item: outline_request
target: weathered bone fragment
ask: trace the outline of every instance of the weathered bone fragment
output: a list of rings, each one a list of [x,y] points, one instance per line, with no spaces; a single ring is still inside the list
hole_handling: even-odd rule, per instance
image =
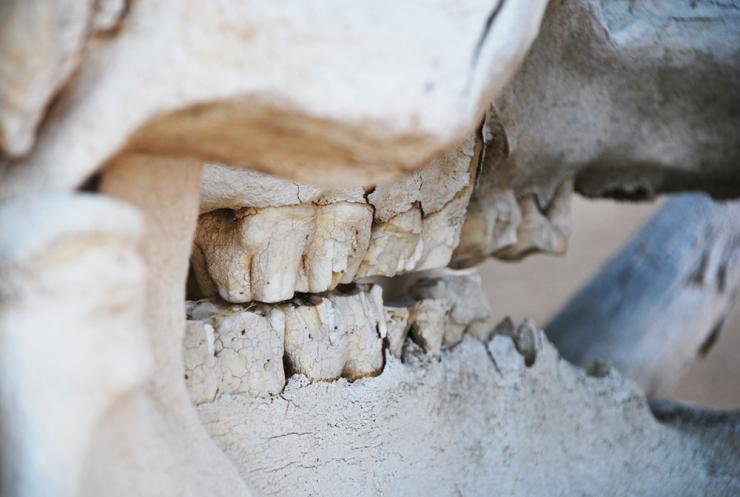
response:
[[[192,401],[196,404],[212,400],[219,394],[241,394],[264,396],[280,393],[285,383],[285,377],[283,365],[284,343],[284,326],[274,324],[273,311],[265,306],[251,306],[247,307],[218,305],[206,301],[189,304],[188,316],[199,321],[188,321],[183,348],[186,384]]]
[[[291,373],[300,373],[313,380],[331,380],[343,377],[351,380],[379,374],[383,366],[382,344],[385,337],[385,322],[382,304],[382,289],[376,285],[369,288],[360,287],[347,293],[333,292],[321,297],[312,297],[302,302],[300,297],[291,302],[278,306],[283,315],[281,319],[285,327],[285,346],[286,362]]]
[[[65,194],[30,196],[0,206],[0,341],[0,385],[1,445],[0,495],[12,497],[74,497],[82,494],[82,485],[92,470],[87,454],[106,420],[107,412],[140,388],[150,373],[151,361],[143,326],[144,295],[140,291],[147,275],[138,248],[142,227],[141,218],[134,209],[122,203],[98,196]]]
[[[503,145],[487,152],[481,182],[513,189],[517,197],[534,193],[540,205],[547,205],[556,186],[567,177],[574,177],[577,192],[593,197],[646,198],[662,192],[701,190],[723,197],[740,195],[740,177],[737,173],[740,151],[737,131],[740,126],[740,19],[737,0],[727,2],[566,0],[550,3],[539,35],[515,77],[494,100],[494,110],[488,114],[489,126]]]
[[[343,201],[365,203],[363,188],[358,186],[336,189],[328,189],[299,183],[256,171],[221,164],[207,163],[203,169],[201,180],[201,194],[200,209],[202,213],[220,209],[229,209],[236,210],[248,207],[258,208],[315,203],[316,204],[329,204]]]
[[[497,494],[515,497],[537,495],[570,497],[575,486],[588,495],[622,495],[628,481],[630,494],[639,497],[687,495],[732,495],[740,482],[737,415],[700,412],[691,408],[662,407],[660,422],[651,413],[643,394],[629,381],[612,372],[601,378],[591,377],[563,360],[538,330],[534,339],[542,345],[535,362],[529,368],[509,337],[497,336],[487,345],[469,337],[437,362],[411,354],[403,363],[391,357],[382,375],[352,383],[311,384],[300,377],[291,378],[281,396],[268,400],[240,397],[202,405],[197,409],[206,428],[258,491],[278,496],[298,497],[319,494],[325,497],[391,495],[413,495],[482,497]]]
[[[683,370],[715,336],[731,306],[735,303],[740,281],[740,202],[714,202],[704,195],[686,194],[667,200],[658,212],[624,248],[614,256],[592,280],[586,284],[546,327],[549,336],[566,358],[585,367],[597,360],[608,360],[623,374],[637,382],[649,395],[659,395],[667,391]]]
[[[28,192],[72,188],[80,184],[111,157],[125,151],[246,166],[306,183],[367,185],[399,178],[436,154],[456,144],[473,129],[487,103],[513,73],[537,33],[546,0],[500,1],[467,0],[453,7],[445,2],[415,2],[401,9],[391,0],[366,0],[346,10],[340,0],[309,6],[298,0],[279,5],[254,1],[228,0],[215,7],[193,0],[131,1],[121,30],[114,36],[86,45],[78,76],[44,126],[33,151],[25,158],[1,165],[0,199]],[[421,22],[408,23],[411,15]]]
[[[0,5],[0,153],[17,156],[27,153],[32,147],[37,129],[52,98],[65,84],[80,60],[92,6],[92,0],[4,0]]]

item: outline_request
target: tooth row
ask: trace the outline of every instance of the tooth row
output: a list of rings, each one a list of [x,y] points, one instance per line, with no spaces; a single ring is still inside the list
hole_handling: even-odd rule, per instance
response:
[[[532,252],[563,254],[567,248],[570,229],[570,200],[573,190],[572,179],[567,179],[558,187],[548,205],[541,207],[535,195],[524,195],[518,198],[511,189],[496,189],[476,192],[470,202],[458,245],[452,258],[452,267],[470,267],[489,255],[504,259],[518,259]]]
[[[382,289],[376,286],[358,288],[347,293],[337,292],[323,296],[311,296],[276,305],[251,304],[246,306],[222,304],[207,301],[191,302],[188,306],[188,323],[184,340],[185,379],[192,401],[197,404],[210,401],[222,394],[242,394],[265,396],[279,393],[285,385],[285,364],[290,373],[302,374],[312,380],[332,380],[344,377],[351,380],[378,374],[383,368],[383,340],[385,336],[385,321],[382,303]]]
[[[219,295],[228,302],[239,303],[254,301],[273,303],[288,300],[297,292],[320,293],[367,276],[393,276],[405,272],[447,266],[458,243],[472,189],[471,170],[473,143],[472,137],[464,146],[435,160],[418,173],[395,185],[378,187],[365,198],[357,189],[340,190],[322,193],[317,189],[252,173],[244,180],[242,175],[222,166],[208,166],[202,180],[206,207],[210,208],[236,204],[241,207],[235,210],[220,209],[202,214],[199,220],[192,261],[194,275],[203,297]],[[230,190],[224,186],[231,180],[236,184]],[[239,186],[249,179],[254,187]],[[277,205],[265,205],[272,198]]]
[[[201,290],[207,297],[217,293],[226,301],[236,303],[255,301],[273,303],[290,299],[296,291],[318,293],[334,288],[338,283],[352,281],[361,262],[361,257],[369,242],[372,222],[372,209],[365,204],[341,202],[328,205],[309,204],[234,211],[219,210],[201,216],[196,236],[192,267]]]
[[[480,337],[490,314],[481,290],[478,274],[454,274],[417,282],[411,290],[411,299],[401,304],[383,306],[381,286],[373,285],[358,285],[346,291],[336,291],[323,295],[300,296],[281,304],[262,304],[234,305],[206,300],[188,303],[188,320],[183,346],[186,384],[192,401],[197,404],[211,401],[223,394],[242,394],[254,396],[277,395],[283,388],[288,374],[301,374],[313,381],[345,378],[352,380],[379,374],[384,366],[384,341],[392,355],[401,358],[407,335],[433,357],[462,341],[464,331]]]

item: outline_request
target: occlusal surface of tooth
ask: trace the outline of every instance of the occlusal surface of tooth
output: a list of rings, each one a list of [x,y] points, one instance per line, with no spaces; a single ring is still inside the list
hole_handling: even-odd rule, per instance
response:
[[[197,404],[212,400],[221,394],[246,394],[256,396],[265,396],[279,393],[285,385],[285,375],[282,361],[284,352],[284,328],[276,323],[273,314],[276,310],[261,306],[224,306],[205,301],[189,305],[188,315],[192,320],[188,321],[185,334],[183,356],[185,367],[185,379],[192,401]]]
[[[331,380],[343,377],[351,380],[379,374],[383,366],[383,354],[382,347],[386,332],[382,301],[382,289],[376,285],[366,289],[360,288],[347,294],[336,292],[304,302],[295,301],[279,306],[285,321],[285,346],[286,362],[291,372],[302,374],[313,380]]]

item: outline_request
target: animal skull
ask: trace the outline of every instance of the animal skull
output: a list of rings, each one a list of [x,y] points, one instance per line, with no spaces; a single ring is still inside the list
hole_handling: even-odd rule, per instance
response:
[[[705,413],[669,406],[651,412],[640,389],[611,369],[593,377],[563,361],[533,322],[493,326],[477,273],[467,268],[489,255],[514,260],[536,251],[562,253],[567,247],[570,194],[637,196],[694,187],[730,197],[740,194],[736,163],[740,22],[723,3],[680,4],[678,17],[662,2],[512,0],[316,2],[100,0],[79,2],[10,0],[0,5],[0,302],[1,492],[9,497],[99,495],[489,495],[491,487],[505,495],[566,495],[575,484],[586,493],[614,493],[622,481],[637,479],[630,491],[637,495],[715,492],[738,485],[737,454],[725,458],[720,427]],[[397,298],[389,296],[400,275],[426,271]],[[678,31],[700,16],[712,22],[677,42]],[[523,472],[534,463],[542,475]]]

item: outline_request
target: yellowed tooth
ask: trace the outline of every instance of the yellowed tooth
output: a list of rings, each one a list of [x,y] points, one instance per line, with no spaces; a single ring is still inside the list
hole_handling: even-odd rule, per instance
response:
[[[372,208],[366,204],[350,202],[340,202],[316,207],[315,225],[312,230],[311,239],[306,247],[300,272],[295,291],[317,293],[333,289],[341,282],[349,283],[353,280],[369,244],[373,215]]]
[[[193,304],[188,311],[190,317],[198,320],[188,322],[184,346],[184,357],[186,381],[192,401],[198,403],[210,401],[220,394],[245,394],[257,396],[265,396],[280,393],[285,383],[283,360],[284,327],[277,326],[267,306],[224,306],[205,301]]]
[[[311,302],[296,301],[278,306],[284,314],[285,328],[285,351],[287,362],[292,372],[300,373],[313,380],[329,380],[344,377],[352,379],[379,374],[383,365],[382,342],[385,335],[385,322],[382,307],[382,293],[379,287],[373,286],[367,291],[359,289],[347,294],[333,293],[323,297],[314,297]]]
[[[293,296],[303,254],[312,236],[316,207],[311,204],[257,209],[245,209],[234,214],[224,211],[215,211],[201,216],[195,242],[196,247],[202,252],[206,269],[196,267],[195,272],[202,290],[210,284],[204,275],[209,274],[222,298],[230,302],[241,303],[254,300],[271,303],[286,300]],[[199,260],[193,259],[194,266],[198,266]]]
[[[423,252],[422,227],[422,216],[419,207],[415,204],[410,209],[391,218],[385,222],[375,222],[373,226],[369,246],[362,262],[357,272],[356,278],[379,275],[384,276],[393,276],[400,273],[414,270]]]

